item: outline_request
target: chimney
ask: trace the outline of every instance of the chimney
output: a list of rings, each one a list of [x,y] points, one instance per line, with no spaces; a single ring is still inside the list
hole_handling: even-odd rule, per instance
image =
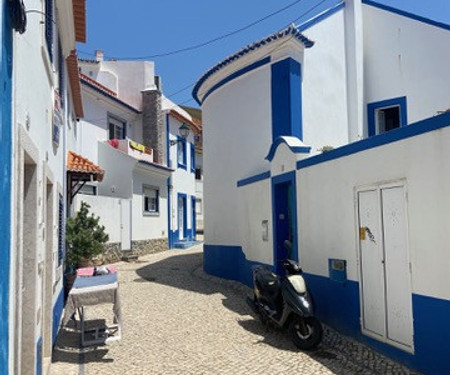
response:
[[[101,50],[96,50],[95,53],[95,60],[98,62],[102,62],[104,59],[104,52]]]
[[[142,99],[142,115],[143,137],[143,142],[145,146],[153,149],[154,162],[161,164],[164,164],[164,147],[165,137],[164,120],[162,110],[162,106],[161,91],[154,89],[151,89],[142,91],[143,98]]]

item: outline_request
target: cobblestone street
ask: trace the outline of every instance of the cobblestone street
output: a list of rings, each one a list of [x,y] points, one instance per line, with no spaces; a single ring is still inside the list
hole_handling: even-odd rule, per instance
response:
[[[240,284],[211,277],[202,272],[202,246],[178,252],[173,250],[143,257],[136,263],[117,263],[120,283],[119,287],[124,324],[121,340],[104,346],[79,349],[80,335],[70,325],[60,332],[53,356],[52,375],[99,374],[181,374],[186,375],[215,374],[333,374],[337,375],[366,374],[415,374],[349,339],[343,338],[326,327],[324,341],[318,351],[307,353],[298,351],[284,333],[265,328],[251,313],[245,301],[245,295],[250,290]],[[100,318],[111,315],[111,307],[105,305],[89,309],[89,318]]]

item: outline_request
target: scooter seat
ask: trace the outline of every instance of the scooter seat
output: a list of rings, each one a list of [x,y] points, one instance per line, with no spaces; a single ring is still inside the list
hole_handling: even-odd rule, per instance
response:
[[[278,276],[268,270],[263,270],[265,271],[261,271],[256,274],[256,281],[258,285],[259,288],[266,293],[270,294],[272,296],[276,295],[278,293],[280,286],[280,281]]]

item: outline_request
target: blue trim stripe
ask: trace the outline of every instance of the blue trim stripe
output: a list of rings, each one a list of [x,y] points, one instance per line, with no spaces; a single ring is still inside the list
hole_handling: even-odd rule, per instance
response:
[[[291,58],[287,58],[271,65],[271,92],[272,126],[272,140],[276,139],[280,136],[295,136],[300,139],[303,139],[302,122],[301,63]]]
[[[278,137],[272,144],[268,154],[265,158],[266,161],[267,159],[270,163],[272,161],[275,155],[277,149],[280,144],[285,143],[293,153],[310,153],[311,149],[311,147],[303,146],[295,146],[293,147],[289,145],[283,137]]]
[[[82,84],[90,88],[99,93],[112,100],[119,104],[136,113],[140,114],[142,112],[137,109],[124,102],[116,97],[109,94],[103,90],[94,85],[89,82],[86,81],[81,78],[80,81]]]
[[[369,0],[362,0],[362,3],[371,6],[390,12],[396,14],[418,21],[422,22],[426,24],[450,31],[450,25],[440,22],[429,19],[412,13],[408,12],[395,8],[382,4]]]
[[[341,2],[339,3],[333,7],[328,9],[309,20],[305,22],[297,27],[302,32],[328,18],[339,11],[340,10],[345,8],[345,2]]]
[[[52,344],[55,345],[56,343],[58,333],[61,321],[63,311],[64,307],[64,288],[61,288],[61,289],[53,307],[53,311],[52,332]]]
[[[343,157],[363,151],[381,146],[402,140],[449,126],[450,126],[450,113],[446,113],[420,121],[402,128],[397,129],[366,139],[349,144],[327,152],[297,162],[297,170],[302,169],[325,162]]]
[[[270,175],[270,171],[266,171],[257,175],[252,176],[238,181],[237,183],[237,187],[241,187],[244,186],[257,182],[270,178],[271,174]]]
[[[12,92],[12,69],[13,55],[12,32],[9,8],[10,2],[3,1],[0,19],[1,28],[0,35],[1,39],[0,56],[0,80],[1,84],[0,107],[0,163],[1,167],[0,180],[0,221],[2,229],[0,232],[0,285],[0,374],[9,374],[9,367],[9,309],[10,267],[11,251],[11,174],[12,152],[12,125],[11,114],[12,108],[11,104]]]
[[[196,96],[197,103],[200,105],[205,101],[207,97],[219,88],[229,82],[249,72],[269,63],[271,60],[270,56],[263,59],[257,61],[237,71],[223,79],[208,90],[208,92],[204,95],[202,103]]]
[[[404,97],[400,97],[381,101],[369,103],[367,105],[368,127],[368,135],[372,136],[376,135],[376,110],[381,108],[385,108],[389,107],[398,106],[400,107],[400,127],[404,127],[407,126],[407,101],[406,96],[402,96]]]
[[[210,69],[201,77],[193,88],[192,95],[199,105],[206,100],[206,95],[201,102],[198,96],[198,92],[203,83],[209,79],[214,74],[226,66],[239,59],[245,55],[264,46],[288,36],[293,36],[303,44],[305,48],[309,48],[313,46],[314,42],[305,37],[295,26],[289,26],[283,30],[275,33],[269,36],[247,46],[237,52],[216,65]]]

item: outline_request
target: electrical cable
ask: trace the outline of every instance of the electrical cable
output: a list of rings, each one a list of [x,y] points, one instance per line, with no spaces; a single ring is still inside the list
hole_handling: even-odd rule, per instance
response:
[[[278,30],[280,31],[284,29],[290,25],[296,22],[300,19],[308,14],[324,3],[329,0],[321,0],[321,1],[312,7],[310,8],[288,24],[280,29]],[[195,85],[197,81],[194,82],[166,96],[168,98],[170,98],[186,90]],[[272,53],[273,51],[269,52]]]
[[[247,25],[235,30],[217,37],[210,40],[187,47],[167,52],[144,56],[132,57],[111,58],[115,60],[134,60],[149,59],[153,58],[169,56],[197,49],[232,36],[248,29],[278,14],[290,8],[304,0],[297,0],[281,8]],[[87,55],[94,56],[94,54],[86,52],[78,51]]]

